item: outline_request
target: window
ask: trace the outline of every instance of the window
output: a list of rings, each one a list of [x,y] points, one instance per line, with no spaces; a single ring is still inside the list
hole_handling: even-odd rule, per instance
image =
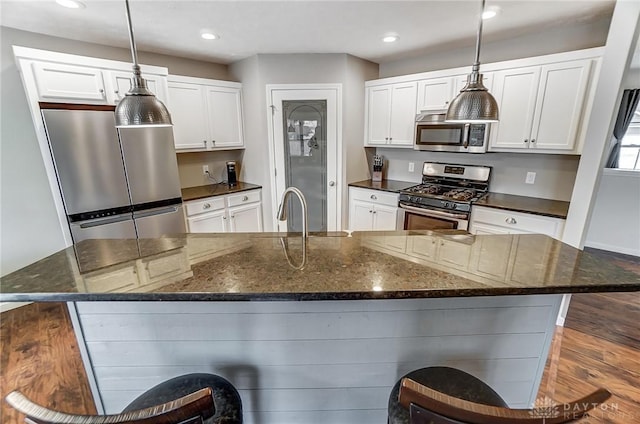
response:
[[[640,105],[638,105],[627,131],[621,141],[618,168],[623,169],[640,170]]]

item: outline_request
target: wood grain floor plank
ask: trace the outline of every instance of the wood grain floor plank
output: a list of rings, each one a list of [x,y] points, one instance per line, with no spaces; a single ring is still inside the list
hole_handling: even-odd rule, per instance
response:
[[[3,398],[12,390],[19,390],[34,401],[43,405],[66,412],[81,414],[95,414],[96,410],[78,350],[76,341],[66,307],[65,303],[36,303],[0,314],[1,345],[0,382],[0,394]],[[2,400],[0,408],[0,421],[7,424],[22,423],[25,418]]]

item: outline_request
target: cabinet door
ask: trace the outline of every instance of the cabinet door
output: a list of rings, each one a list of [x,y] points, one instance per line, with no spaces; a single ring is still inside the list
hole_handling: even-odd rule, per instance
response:
[[[102,71],[99,69],[55,63],[41,62],[33,62],[32,67],[37,87],[39,99],[43,101],[62,100],[74,102],[83,101],[87,101],[94,104],[103,104],[107,103],[103,78]]]
[[[392,90],[392,98],[390,112],[389,137],[389,143],[393,145],[413,146],[414,140],[415,118],[416,92],[416,82],[411,83],[395,84]]]
[[[573,150],[575,144],[584,104],[591,64],[591,60],[580,60],[543,66],[541,70],[540,83],[537,99],[536,111],[533,122],[533,132],[531,138],[531,148],[543,149]]]
[[[438,249],[438,261],[457,268],[468,269],[471,251],[471,245],[455,241],[447,240],[440,240],[440,245]]]
[[[453,91],[453,83],[454,79],[450,77],[446,77],[444,78],[437,78],[424,80],[418,82],[418,101],[416,111],[418,114],[422,111],[435,110],[444,110],[448,108],[449,103],[455,95]]]
[[[391,86],[381,86],[377,87],[370,87],[367,91],[368,96],[367,109],[367,129],[366,144],[371,145],[384,145],[388,143],[390,118],[391,102],[392,90]]]
[[[373,205],[370,203],[357,200],[351,200],[350,203],[349,229],[353,231],[371,231],[373,228]]]
[[[437,247],[438,246],[436,237],[430,236],[424,235],[426,236],[415,236],[408,238],[407,245],[407,254],[423,259],[431,261],[435,261],[436,257]]]
[[[240,89],[235,88],[206,86],[206,92],[208,120],[211,148],[224,147],[242,147],[244,144],[243,140],[242,121],[242,110]]]
[[[494,95],[499,107],[499,123],[492,125],[490,148],[528,149],[529,145],[540,75],[540,67],[528,67],[499,72],[495,73],[495,90]]]
[[[121,100],[131,88],[131,80],[133,76],[133,72],[115,71],[107,71],[106,73],[109,83],[109,91],[108,93],[109,103],[115,104]],[[160,100],[167,105],[167,97],[164,91],[164,77],[157,75],[143,73],[142,77],[146,80],[148,89]]]
[[[227,220],[226,209],[187,218],[188,224],[188,229],[190,233],[218,233],[227,232]]]
[[[468,75],[461,76],[455,77],[456,82],[456,86],[452,98],[455,98],[464,87],[467,85]],[[490,72],[483,75],[483,84],[493,95],[493,88],[494,72]]]
[[[375,205],[373,209],[373,230],[378,230],[393,231],[396,229],[397,215],[397,208],[383,205]]]
[[[228,212],[231,232],[262,232],[262,219],[261,202],[238,207],[229,208]]]
[[[176,149],[206,149],[208,143],[209,137],[205,99],[202,86],[196,84],[192,84],[173,82],[169,82],[169,101],[167,106],[172,116],[174,137]]]

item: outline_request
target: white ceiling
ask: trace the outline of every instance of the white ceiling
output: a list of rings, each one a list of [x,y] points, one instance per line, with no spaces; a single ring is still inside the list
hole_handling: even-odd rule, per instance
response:
[[[227,64],[260,53],[347,53],[379,63],[410,57],[444,49],[474,46],[481,0],[363,1],[306,1],[300,0],[278,1],[223,1],[211,0],[189,1],[129,0],[136,41],[139,50]],[[58,6],[53,0],[0,0],[0,23],[4,26],[60,37],[125,48],[129,46],[123,0],[84,0],[86,7],[82,9],[69,9]],[[487,0],[487,7],[496,5],[502,8],[502,14],[484,23],[483,40],[488,41],[509,38],[523,33],[538,32],[554,27],[599,19],[612,13],[615,0]],[[200,36],[201,29],[208,29],[221,36],[220,40],[204,41]],[[401,37],[396,43],[382,43],[381,38],[388,32],[396,32]]]

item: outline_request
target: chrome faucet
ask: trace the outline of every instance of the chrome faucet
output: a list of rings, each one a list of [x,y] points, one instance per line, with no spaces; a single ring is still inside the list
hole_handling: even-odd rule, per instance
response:
[[[305,242],[308,238],[307,206],[306,200],[302,192],[298,188],[294,187],[288,187],[284,192],[282,196],[282,200],[280,204],[277,217],[279,221],[285,221],[287,217],[286,207],[288,199],[291,193],[294,193],[299,199],[301,204],[302,210],[302,236]]]

